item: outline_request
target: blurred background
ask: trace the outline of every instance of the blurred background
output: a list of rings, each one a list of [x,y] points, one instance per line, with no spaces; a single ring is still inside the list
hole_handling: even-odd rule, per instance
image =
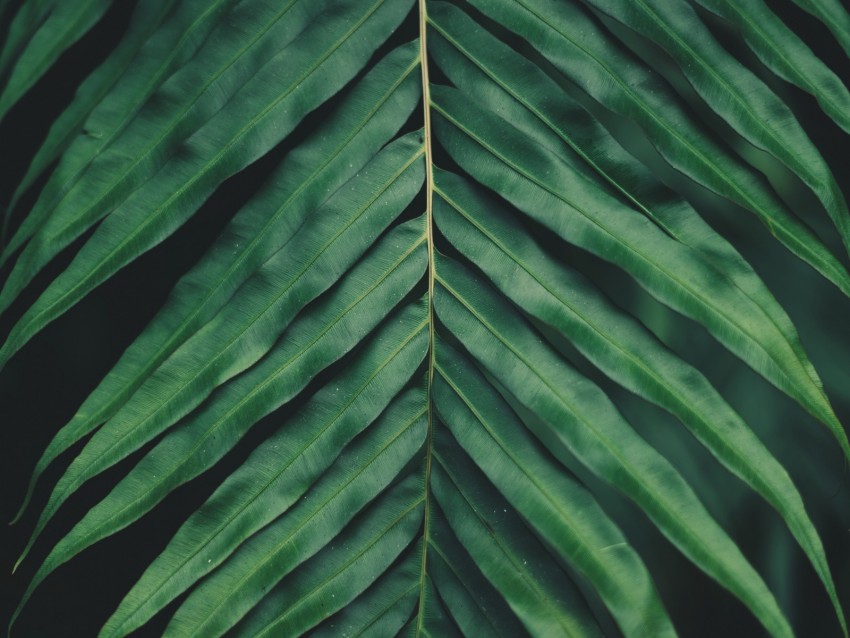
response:
[[[227,221],[295,142],[287,140],[263,159],[226,182],[185,227],[102,286],[26,346],[0,374],[0,519],[11,520],[21,502],[30,473],[43,449],[163,303],[173,283],[201,256]],[[834,440],[826,429],[730,355],[696,324],[662,307],[618,270],[576,249],[562,256],[587,274],[621,306],[638,316],[684,359],[701,369],[789,470],[822,537],[846,613],[850,614],[850,474]],[[766,580],[802,638],[838,637],[839,630],[823,588],[778,516],[715,462],[674,418],[612,384],[582,361],[575,363],[602,386],[642,435],[674,463]],[[570,88],[627,148],[703,213],[707,221],[743,253],[789,313],[843,423],[850,424],[850,300],[775,242],[754,216],[717,197],[668,168],[641,131]],[[55,573],[39,588],[17,625],[17,636],[94,636],[107,616],[187,516],[237,463],[229,457],[207,475],[176,492],[137,524],[88,550]],[[744,608],[683,558],[633,506],[591,477],[581,474],[645,559],[682,637],[762,636],[762,629]],[[105,18],[66,54],[0,125],[0,207],[5,205],[53,120],[69,102],[77,85],[120,39],[136,2],[115,2]],[[62,510],[17,574],[10,573],[52,485],[71,459],[66,455],[47,472],[25,517],[0,537],[0,620],[6,622],[45,553],[139,457],[133,458],[81,489]],[[840,256],[842,250],[823,210],[803,185],[770,157],[747,144],[702,105],[670,59],[656,47],[609,22],[605,23],[669,80],[691,104],[696,116],[766,174],[776,189]],[[725,47],[763,79],[791,106],[850,198],[850,138],[822,114],[813,98],[771,75],[747,49],[733,27],[700,12]],[[850,87],[850,61],[825,27],[788,0],[771,0],[769,4]],[[65,266],[83,241],[79,240],[45,271],[0,321],[0,337],[4,337],[17,317]],[[171,606],[139,635],[159,635],[175,606]],[[13,225],[34,201],[42,179],[16,208]],[[415,19],[393,36],[396,44],[416,38]],[[0,25],[0,41],[9,22]]]

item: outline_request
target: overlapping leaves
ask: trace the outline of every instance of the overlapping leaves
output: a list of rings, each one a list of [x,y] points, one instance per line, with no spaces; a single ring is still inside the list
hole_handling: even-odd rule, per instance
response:
[[[602,635],[596,597],[627,637],[676,634],[642,557],[550,444],[630,498],[683,554],[745,604],[773,636],[792,636],[792,629],[767,585],[672,464],[641,437],[600,387],[576,369],[540,328],[560,336],[610,379],[674,415],[719,461],[778,511],[819,575],[846,636],[843,613],[820,538],[788,473],[706,379],[556,254],[579,248],[614,264],[663,304],[704,326],[717,341],[827,426],[850,457],[850,445],[790,320],[749,264],[684,199],[660,183],[567,92],[568,79],[601,105],[636,121],[672,167],[759,217],[787,248],[849,294],[850,278],[842,263],[751,167],[693,117],[673,89],[604,27],[600,17],[626,25],[666,49],[704,102],[745,139],[773,156],[815,193],[848,247],[850,221],[841,188],[792,113],[770,89],[723,51],[689,3],[663,1],[471,0],[464,9],[444,2],[334,0],[177,2],[141,1],[122,44],[86,80],[51,132],[12,198],[12,207],[56,158],[59,162],[2,254],[13,265],[0,297],[4,310],[48,262],[83,233],[96,228],[67,268],[20,318],[0,350],[1,364],[87,293],[183,225],[222,182],[273,148],[320,106],[324,117],[235,216],[205,257],[176,284],[167,303],[54,439],[36,466],[28,494],[50,463],[90,435],[52,491],[21,561],[60,508],[83,484],[142,449],[139,461],[47,555],[23,599],[61,564],[137,519],[225,456],[254,424],[268,416],[278,427],[187,521],[103,626],[102,636],[126,636],[187,591],[165,635],[397,635]],[[0,116],[106,8],[108,2],[56,3],[29,1],[15,15],[0,62],[7,81],[0,98]],[[741,26],[744,39],[775,73],[811,93],[843,129],[850,96],[835,76],[765,5],[699,0],[699,5]],[[420,19],[419,40],[393,48],[380,47],[403,22]],[[71,5],[81,19],[60,33]],[[429,82],[429,65],[454,86]]]

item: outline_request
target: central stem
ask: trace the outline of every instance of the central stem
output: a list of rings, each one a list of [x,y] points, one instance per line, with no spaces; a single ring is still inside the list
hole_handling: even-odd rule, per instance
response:
[[[425,153],[426,173],[425,187],[426,191],[426,236],[428,255],[428,301],[429,347],[427,377],[428,424],[427,428],[425,468],[425,493],[422,558],[420,572],[420,585],[416,635],[421,633],[423,623],[426,598],[427,566],[427,556],[431,513],[430,494],[430,481],[432,458],[434,419],[431,394],[435,363],[435,335],[433,298],[434,294],[435,275],[433,219],[433,164],[431,139],[430,100],[427,48],[427,19],[426,0],[418,0],[420,53],[420,61],[422,84],[423,116],[424,122],[423,132]]]

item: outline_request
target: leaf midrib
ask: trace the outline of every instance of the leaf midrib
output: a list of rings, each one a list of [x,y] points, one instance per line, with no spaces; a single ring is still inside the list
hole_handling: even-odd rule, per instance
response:
[[[434,409],[432,393],[435,364],[435,323],[434,312],[435,260],[433,208],[434,177],[433,172],[432,138],[430,85],[427,40],[427,27],[428,21],[427,0],[418,0],[417,6],[420,52],[419,56],[421,75],[424,150],[426,168],[425,191],[426,203],[425,222],[428,256],[427,285],[427,316],[429,340],[426,387],[428,412],[424,466],[424,492],[423,539],[420,568],[418,610],[414,631],[415,638],[428,633],[424,622],[428,573],[428,548],[430,544],[431,502],[431,473],[434,451]]]

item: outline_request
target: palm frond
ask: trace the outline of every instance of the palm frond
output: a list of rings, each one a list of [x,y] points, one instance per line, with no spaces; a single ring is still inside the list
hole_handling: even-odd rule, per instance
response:
[[[850,132],[850,96],[837,71],[761,0],[741,5],[723,0],[475,0],[453,3],[436,0],[139,1],[120,44],[96,63],[10,190],[5,222],[12,231],[0,257],[9,272],[0,294],[0,311],[15,318],[0,350],[0,368],[90,293],[201,214],[223,183],[261,158],[283,155],[198,262],[175,283],[166,302],[52,440],[36,464],[16,520],[23,519],[54,463],[71,452],[74,458],[55,482],[14,567],[38,563],[9,627],[44,581],[88,548],[132,525],[192,483],[207,486],[200,508],[186,511],[176,532],[103,622],[100,636],[126,636],[168,613],[165,636],[395,636],[676,636],[681,617],[658,574],[655,556],[613,500],[623,496],[655,532],[749,611],[772,637],[794,637],[797,620],[776,585],[680,459],[667,457],[645,434],[645,417],[629,409],[626,392],[669,413],[741,487],[773,508],[808,561],[834,610],[830,628],[848,636],[841,596],[847,578],[834,579],[827,556],[833,547],[819,516],[810,516],[787,461],[689,354],[676,350],[621,294],[641,296],[686,330],[700,330],[802,409],[794,438],[811,438],[804,411],[829,430],[843,458],[850,459],[848,436],[787,308],[788,294],[769,287],[735,242],[716,230],[705,205],[622,142],[610,116],[653,145],[668,168],[764,223],[769,234],[847,301],[850,218],[839,173],[809,136],[808,123],[765,72],[814,97],[830,127]],[[101,19],[111,3],[25,0],[8,21],[0,59],[0,120],[39,82],[49,81],[51,65]],[[90,483],[107,488],[50,548],[42,548],[47,533]],[[756,72],[732,56],[704,19],[727,23],[765,67]],[[846,49],[850,17],[837,3],[797,2],[826,23]],[[766,162],[801,185],[810,208],[783,198],[761,171]],[[72,245],[73,259],[30,303],[25,296]],[[651,68],[658,50],[685,85]],[[216,484],[208,470],[235,459],[232,470]],[[599,280],[605,268],[618,274],[619,293]]]

